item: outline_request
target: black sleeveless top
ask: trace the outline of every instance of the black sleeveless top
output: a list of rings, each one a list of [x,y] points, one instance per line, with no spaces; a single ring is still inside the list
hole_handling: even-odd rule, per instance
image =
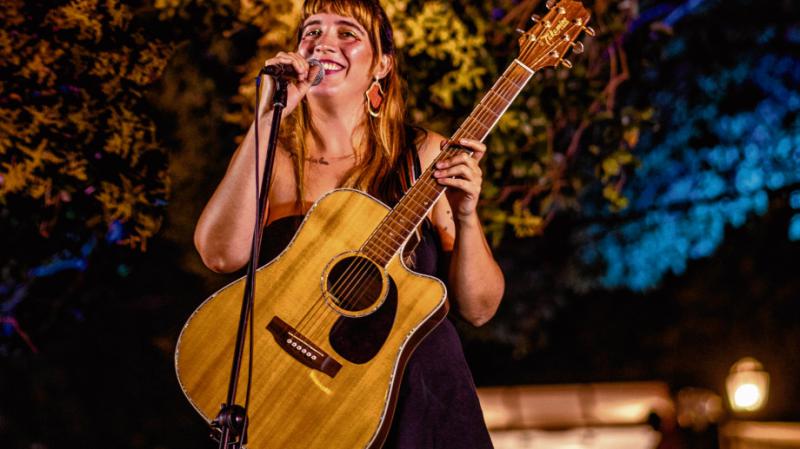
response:
[[[418,346],[411,356],[403,375],[393,423],[384,449],[487,449],[492,447],[477,397],[473,380],[464,356],[460,341],[452,322],[447,318],[442,321]],[[438,236],[426,219],[421,228],[421,239],[414,251],[415,265],[413,271],[439,277],[442,270],[440,266],[441,247]],[[290,241],[303,219],[300,215],[277,219],[267,226],[261,254],[265,263],[279,254]]]
[[[394,418],[384,449],[493,449],[480,407],[472,377],[465,359],[462,346],[453,324],[448,316],[431,333],[422,340],[412,354],[404,371]],[[441,245],[438,235],[429,221],[425,220],[420,228],[420,239],[413,253],[414,271],[443,279],[447,268],[442,266]],[[275,220],[266,227],[261,252],[262,263],[273,259],[288,245],[302,221],[303,216],[289,216]],[[418,158],[414,157],[416,166],[418,172]]]

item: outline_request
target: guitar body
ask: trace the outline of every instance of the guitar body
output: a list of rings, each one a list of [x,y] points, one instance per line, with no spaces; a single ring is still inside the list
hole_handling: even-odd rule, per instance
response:
[[[404,266],[398,252],[385,267],[374,303],[344,317],[337,303],[330,298],[331,286],[349,283],[348,266],[337,263],[358,252],[389,212],[389,208],[366,194],[352,190],[336,190],[326,195],[314,205],[288,247],[275,259],[258,270],[253,314],[254,352],[247,446],[251,449],[348,449],[381,447],[388,431],[403,370],[412,350],[444,317],[447,311],[444,285],[434,278],[413,273]],[[191,316],[180,334],[176,351],[176,370],[181,387],[196,410],[209,422],[215,418],[226,398],[231,362],[245,281],[242,277],[211,296]],[[249,353],[245,350],[236,403],[244,405]],[[332,272],[345,267],[344,275],[334,280]]]

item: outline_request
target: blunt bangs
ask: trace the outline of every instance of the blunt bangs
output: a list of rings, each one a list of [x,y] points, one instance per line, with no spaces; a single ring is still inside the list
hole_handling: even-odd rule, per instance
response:
[[[381,54],[394,54],[393,34],[390,23],[383,9],[377,0],[305,0],[298,30],[298,43],[301,38],[300,34],[303,24],[310,16],[320,13],[330,13],[354,18],[367,32],[371,44],[375,50],[374,55],[374,62],[376,62]]]

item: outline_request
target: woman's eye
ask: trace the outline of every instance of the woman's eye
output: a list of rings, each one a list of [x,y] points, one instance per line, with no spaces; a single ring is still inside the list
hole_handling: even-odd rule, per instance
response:
[[[340,34],[341,36],[351,38],[355,38],[357,37],[356,33],[352,31],[347,30],[345,31],[341,31]]]
[[[317,36],[320,34],[320,30],[318,29],[313,29],[305,32],[303,36],[304,38],[306,37],[310,37]]]

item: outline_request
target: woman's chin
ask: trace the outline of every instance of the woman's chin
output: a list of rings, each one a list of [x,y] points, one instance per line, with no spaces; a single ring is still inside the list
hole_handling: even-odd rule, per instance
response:
[[[317,86],[312,87],[308,92],[308,96],[316,99],[325,100],[330,100],[338,97],[345,98],[354,94],[336,83],[331,83],[329,84],[324,81]]]

